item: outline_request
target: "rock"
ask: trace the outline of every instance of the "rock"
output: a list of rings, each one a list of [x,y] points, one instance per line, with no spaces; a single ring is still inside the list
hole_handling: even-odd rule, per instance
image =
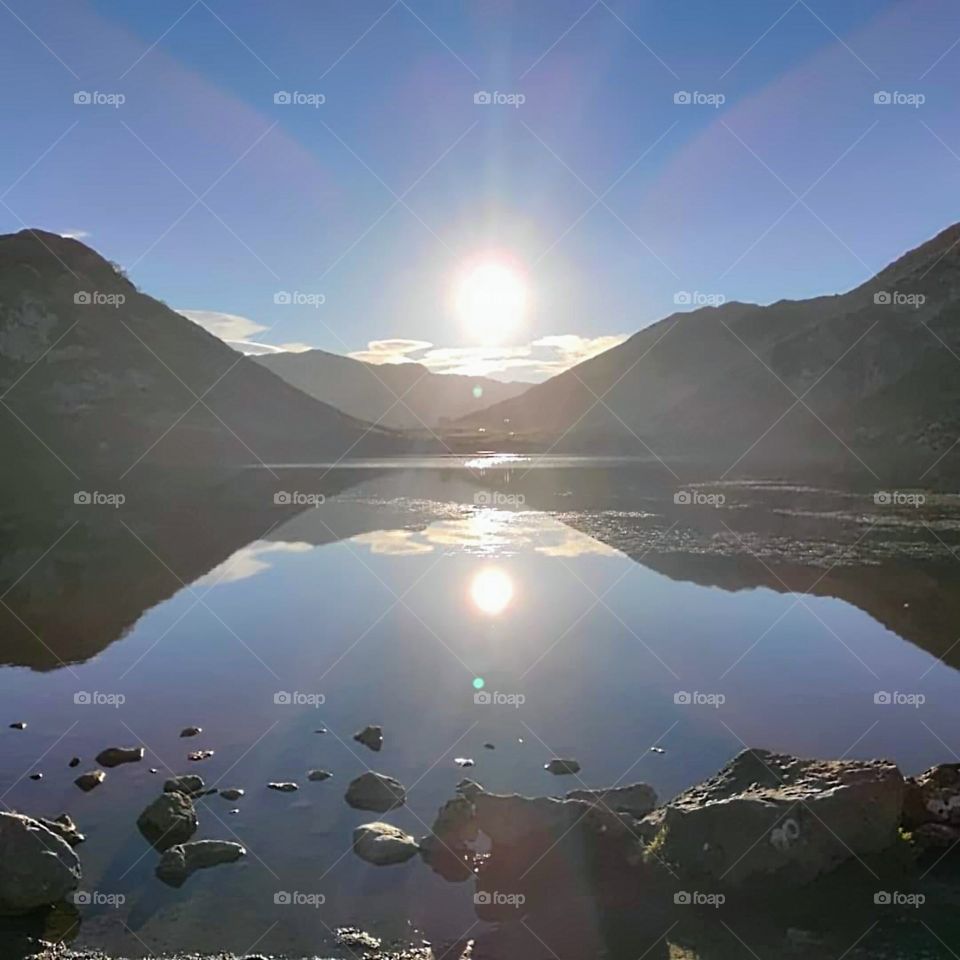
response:
[[[734,885],[753,879],[763,881],[773,875],[794,884],[806,883],[852,857],[862,858],[891,847],[897,839],[904,794],[904,780],[895,765],[886,761],[826,761],[801,759],[756,749],[743,751],[716,776],[684,792],[642,822],[648,829],[654,826],[657,857],[685,875]]]
[[[328,731],[326,727],[321,726],[321,727],[314,730],[315,735],[316,734],[326,734]]]
[[[666,750],[664,748],[657,746],[653,746],[649,749],[654,753],[660,755],[665,754]]]
[[[74,768],[78,766],[80,762],[80,758],[75,756],[69,761],[68,765],[70,768]]]
[[[960,764],[951,763],[934,766],[918,777],[906,778],[902,823],[906,830],[913,831],[924,824],[945,824],[960,826]]]
[[[474,803],[465,796],[458,796],[446,802],[440,809],[431,828],[432,835],[451,847],[458,848],[477,839],[478,835],[478,826],[475,817]]]
[[[307,777],[309,781],[317,782],[321,782],[332,777],[334,775],[328,771],[320,769],[315,769],[308,772]]]
[[[29,775],[29,779],[36,781],[43,779],[43,775],[42,772],[36,772]]]
[[[518,795],[504,795],[483,793],[474,796],[472,800],[477,826],[496,845],[512,846],[531,845],[547,847],[558,837],[568,832],[590,807],[585,803],[548,797],[537,797],[531,798]]]
[[[226,788],[219,791],[220,796],[229,801],[237,801],[245,795],[245,791],[240,788]]]
[[[184,738],[193,737],[198,735],[203,732],[203,728],[196,726],[189,726],[180,731],[179,737]]]
[[[454,759],[455,764],[463,768],[467,768],[475,766],[475,761],[470,758],[464,758],[460,757]]]
[[[187,842],[198,828],[198,821],[192,800],[183,793],[171,792],[163,794],[150,804],[141,814],[137,821],[137,825],[143,835],[156,849],[164,851],[171,847]]]
[[[7,915],[24,913],[62,901],[77,887],[82,875],[79,859],[65,840],[37,821],[23,815],[1,812],[0,817],[0,913]]]
[[[483,788],[481,784],[468,778],[464,778],[459,781],[456,787],[457,792],[468,799],[472,799],[477,794],[483,792]]]
[[[496,746],[492,743],[488,742],[484,744],[484,748],[490,750],[494,750]]]
[[[24,721],[18,721],[10,724],[9,726],[11,729],[20,730],[25,730],[28,724]]]
[[[381,750],[383,742],[383,735],[381,726],[369,725],[354,735],[353,739],[358,742],[377,752]]]
[[[295,782],[271,782],[267,784],[269,789],[281,792],[296,792],[299,788]]]
[[[353,850],[361,859],[376,865],[387,865],[405,862],[417,854],[420,849],[415,839],[396,827],[382,822],[374,822],[357,826],[353,833]]]
[[[930,822],[921,825],[911,832],[912,841],[916,848],[921,851],[951,849],[960,839],[960,827],[947,824]]]
[[[655,790],[645,783],[637,783],[632,785],[594,790],[584,789],[568,792],[565,799],[580,800],[599,805],[615,812],[627,813],[640,820],[657,807],[657,796]]]
[[[369,810],[382,813],[405,804],[406,790],[400,782],[391,777],[373,772],[367,772],[353,780],[349,785],[345,795],[347,803],[356,809]]]
[[[37,818],[38,821],[49,830],[64,840],[72,847],[77,845],[85,841],[85,836],[79,832],[75,824],[67,814],[63,814],[52,820],[42,818]]]
[[[180,793],[189,796],[195,796],[201,793],[204,789],[205,785],[202,777],[195,775],[183,775],[167,779],[164,784],[163,789],[164,793]]]
[[[211,749],[206,749],[202,750],[194,751],[188,753],[187,758],[189,761],[196,762],[212,757],[214,755],[215,751]]]
[[[547,764],[544,765],[544,769],[554,775],[562,775],[575,774],[579,772],[581,768],[579,762],[573,759],[559,759],[555,758],[550,760]]]
[[[110,768],[126,763],[142,761],[145,752],[143,747],[111,747],[102,751],[97,755],[96,760],[99,765]]]
[[[174,845],[164,852],[156,868],[156,875],[163,882],[174,887],[180,887],[190,875],[197,870],[237,861],[246,854],[245,848],[239,843],[215,840],[202,840]]]
[[[102,783],[106,778],[106,773],[101,770],[94,770],[83,774],[76,778],[74,782],[79,788],[85,792],[89,792]]]

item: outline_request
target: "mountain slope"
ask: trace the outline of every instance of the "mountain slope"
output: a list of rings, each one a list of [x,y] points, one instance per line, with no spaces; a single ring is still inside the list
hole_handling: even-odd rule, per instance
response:
[[[0,395],[3,399],[0,422],[4,446],[79,473],[92,469],[120,472],[139,462],[189,466],[224,466],[285,459],[329,459],[395,451],[401,446],[398,436],[369,426],[305,395],[158,301],[140,293],[112,264],[78,241],[39,231],[0,236]]]
[[[636,334],[624,343],[514,398],[464,420],[495,435],[509,419],[509,428],[528,440],[553,443],[557,451],[649,454],[709,466],[712,471],[798,473],[800,469],[822,467],[861,474],[865,479],[882,475],[910,479],[956,474],[959,465],[953,443],[960,434],[960,225],[955,225],[890,265],[873,279],[846,294],[760,306],[735,303],[673,315]]]
[[[419,363],[389,364],[371,364],[319,350],[305,352],[266,354],[251,358],[302,391],[353,416],[388,427],[403,429],[435,428],[444,420],[456,419],[520,394],[530,387],[525,383],[503,383],[488,378],[432,373]]]

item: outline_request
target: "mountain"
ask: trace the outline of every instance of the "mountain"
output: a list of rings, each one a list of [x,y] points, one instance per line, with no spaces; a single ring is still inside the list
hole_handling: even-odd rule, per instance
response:
[[[0,427],[0,440],[10,458],[40,459],[53,470],[66,469],[78,476],[94,470],[117,476],[139,462],[191,468],[218,467],[284,460],[333,460],[346,455],[382,454],[402,450],[405,444],[395,433],[366,424],[306,395],[157,300],[138,292],[117,267],[80,242],[35,229],[0,237]]]
[[[416,430],[439,427],[442,420],[453,420],[523,393],[531,385],[526,383],[504,383],[487,378],[433,373],[419,363],[373,364],[319,350],[303,352],[263,354],[251,358],[302,391],[355,417],[392,428]]]
[[[736,474],[778,471],[787,475],[823,470],[859,476],[871,482],[879,478],[919,482],[955,478],[960,471],[960,447],[953,447],[960,433],[960,225],[954,225],[847,294],[760,306],[734,302],[671,315],[614,348],[529,389],[525,394],[465,418],[461,425],[487,430],[487,444],[513,430],[516,444],[548,446],[556,452],[629,453]]]

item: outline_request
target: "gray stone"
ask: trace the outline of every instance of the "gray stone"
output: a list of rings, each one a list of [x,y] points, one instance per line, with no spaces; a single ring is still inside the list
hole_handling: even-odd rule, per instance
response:
[[[554,758],[544,765],[544,769],[551,774],[560,775],[570,775],[578,773],[581,768],[579,762],[573,759],[562,759]]]
[[[13,813],[0,813],[0,913],[8,915],[26,913],[61,901],[77,888],[82,874],[79,859],[66,841],[32,818]]]
[[[43,818],[35,818],[45,827],[65,841],[72,847],[84,842],[86,838],[78,829],[70,817],[66,814],[62,814],[56,818],[51,820]]]
[[[960,826],[960,764],[951,763],[934,766],[915,778],[908,778],[905,782],[905,792],[902,824],[905,829],[912,831],[925,824],[939,824]]]
[[[245,848],[239,843],[215,840],[203,840],[174,845],[165,851],[156,868],[156,875],[163,882],[174,887],[180,887],[190,875],[197,870],[237,861],[246,854]]]
[[[241,798],[245,795],[245,791],[240,788],[227,788],[219,791],[220,796],[229,801],[235,801]]]
[[[601,789],[582,789],[566,793],[566,799],[579,800],[598,805],[612,811],[626,813],[638,819],[643,818],[657,807],[657,795],[652,787],[644,783],[637,783],[631,785]]]
[[[106,772],[99,770],[93,770],[85,773],[76,778],[74,782],[83,792],[88,792],[103,783],[106,778]]]
[[[334,775],[328,771],[320,769],[313,769],[308,772],[307,777],[309,781],[317,782],[321,782],[332,777]]]
[[[361,859],[376,865],[389,865],[405,862],[417,854],[420,848],[414,838],[393,825],[381,822],[373,822],[358,826],[353,832],[353,850]]]
[[[269,789],[281,792],[296,792],[299,788],[295,782],[271,782],[267,784]]]
[[[349,785],[345,795],[346,802],[352,807],[381,813],[402,806],[405,802],[406,793],[403,784],[391,777],[373,772],[367,772],[353,780]]]
[[[189,840],[198,827],[198,820],[192,800],[184,794],[177,792],[169,792],[160,796],[143,811],[137,821],[138,827],[145,838],[157,849],[162,851]]]
[[[381,750],[383,742],[383,734],[381,726],[369,725],[354,735],[353,739],[358,742],[377,752]]]
[[[164,793],[180,793],[189,796],[194,796],[202,792],[205,786],[202,777],[195,775],[182,775],[166,780],[163,787]]]
[[[96,758],[96,762],[102,766],[110,768],[123,764],[142,760],[145,752],[143,747],[112,747],[104,750],[99,753]]]

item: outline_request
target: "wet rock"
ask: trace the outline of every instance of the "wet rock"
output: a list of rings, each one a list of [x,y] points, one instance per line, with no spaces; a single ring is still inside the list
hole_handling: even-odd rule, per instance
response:
[[[932,767],[919,776],[906,779],[902,823],[905,829],[912,831],[925,824],[946,824],[960,826],[960,763],[949,763]]]
[[[328,731],[326,727],[321,726],[321,727],[314,730],[315,735],[316,734],[326,734]]]
[[[187,738],[196,736],[203,732],[202,728],[197,726],[189,726],[182,729],[179,735],[182,738]]]
[[[570,775],[578,773],[581,768],[579,762],[573,759],[562,759],[554,758],[544,765],[544,769],[548,772],[555,775]]]
[[[379,949],[381,941],[359,928],[353,927],[341,927],[336,930],[336,937],[339,944],[346,947],[352,951],[374,951]]]
[[[334,775],[328,771],[321,769],[315,769],[309,771],[307,775],[308,780],[314,782],[321,782],[332,777]]]
[[[350,782],[345,795],[346,802],[352,807],[382,813],[405,804],[406,790],[400,782],[391,777],[373,772],[367,772]]]
[[[492,743],[488,742],[484,744],[484,748],[490,750],[494,750],[496,746]]]
[[[281,792],[296,792],[299,788],[295,782],[271,782],[267,784],[269,789]]]
[[[10,813],[0,813],[0,915],[21,914],[62,901],[77,887],[82,875],[79,859],[66,841],[39,822],[23,815]]]
[[[206,749],[202,750],[199,750],[188,753],[187,758],[189,761],[196,762],[210,758],[214,755],[215,751],[211,749]]]
[[[10,724],[9,726],[11,729],[20,730],[25,730],[28,724],[24,721],[18,721]]]
[[[472,758],[468,758],[459,757],[454,759],[455,764],[463,768],[467,768],[475,766],[475,762]]]
[[[453,847],[459,847],[477,840],[478,834],[478,826],[475,817],[474,803],[465,796],[458,796],[446,802],[440,809],[431,828],[431,833],[442,842]]]
[[[197,870],[237,861],[246,854],[245,848],[239,843],[215,840],[201,840],[174,845],[165,851],[156,868],[156,875],[163,882],[174,887],[180,887],[190,875]]]
[[[465,778],[460,780],[456,786],[456,791],[466,798],[471,799],[479,793],[484,791],[482,785],[475,781],[468,778]]]
[[[420,839],[420,852],[423,860],[436,873],[449,882],[459,883],[470,879],[474,874],[474,866],[475,854],[467,847],[451,847],[432,834]]]
[[[145,752],[143,746],[139,747],[114,747],[108,748],[100,752],[96,758],[96,762],[103,767],[111,768],[123,764],[142,760]]]
[[[353,739],[377,753],[381,750],[383,743],[383,734],[381,726],[369,725],[354,735]]]
[[[358,826],[353,833],[353,850],[361,859],[376,865],[390,865],[404,862],[416,855],[420,850],[414,838],[393,825],[381,822],[373,822]]]
[[[584,803],[548,797],[526,797],[518,795],[501,795],[482,792],[474,796],[472,801],[477,827],[497,845],[520,847],[532,845],[547,847],[558,837],[568,832],[590,807]]]
[[[205,785],[202,777],[195,775],[183,775],[167,779],[164,784],[163,789],[165,793],[180,793],[192,797],[200,794],[204,789]]]
[[[572,791],[566,794],[567,799],[583,801],[601,806],[613,811],[627,813],[640,820],[657,807],[657,795],[652,787],[642,782],[630,785],[596,790],[584,789]]]
[[[650,751],[656,754],[661,755],[666,753],[666,750],[664,748],[657,746],[651,746]]]
[[[960,828],[949,824],[929,822],[921,825],[911,832],[911,838],[914,845],[919,851],[943,850],[953,848],[960,840]]]
[[[66,814],[62,814],[56,818],[52,820],[42,818],[36,818],[42,825],[65,841],[72,847],[84,842],[86,838],[78,829],[70,817]]]
[[[143,811],[137,821],[137,825],[141,833],[156,849],[164,851],[175,845],[182,844],[189,840],[198,828],[198,820],[192,800],[184,794],[177,792],[169,792],[160,796]]]
[[[79,788],[85,792],[89,792],[106,780],[106,773],[101,770],[93,770],[85,773],[76,778],[74,782]]]
[[[226,788],[219,791],[220,796],[229,801],[236,801],[243,797],[246,792],[240,788]]]
[[[76,767],[81,763],[80,758],[75,756],[69,761],[68,765],[71,769]]]
[[[42,780],[43,776],[42,772],[36,772],[29,775],[29,779],[36,781]]]
[[[753,879],[776,877],[792,884],[804,883],[832,869],[850,857],[862,858],[889,848],[896,842],[904,795],[904,780],[894,764],[884,761],[833,761],[807,760],[756,749],[743,751],[714,777],[684,792],[643,821],[647,828],[656,826],[657,855],[684,874],[734,885]]]

